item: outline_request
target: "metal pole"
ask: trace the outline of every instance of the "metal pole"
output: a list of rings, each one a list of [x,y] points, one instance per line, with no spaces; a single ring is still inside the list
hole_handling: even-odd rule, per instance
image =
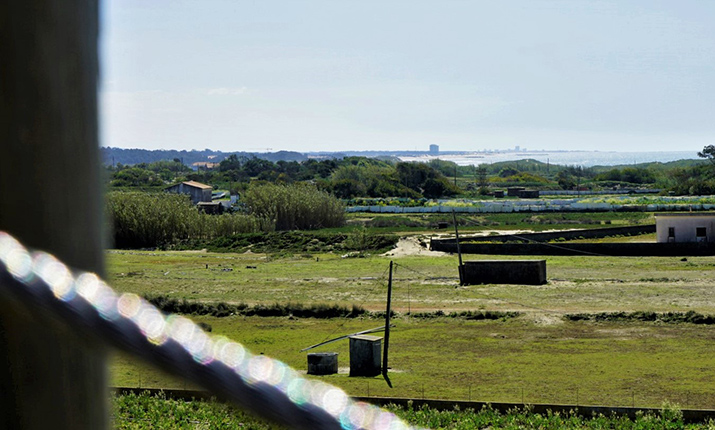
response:
[[[409,282],[407,286],[408,290],[408,316],[412,315],[411,314],[411,300],[410,289],[410,285]]]

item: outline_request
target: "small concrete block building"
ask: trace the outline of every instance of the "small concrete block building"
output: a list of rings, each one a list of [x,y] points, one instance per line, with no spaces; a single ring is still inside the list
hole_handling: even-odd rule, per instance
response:
[[[507,196],[510,197],[519,197],[519,193],[525,191],[525,187],[508,187],[507,190]]]
[[[212,202],[212,187],[208,185],[193,181],[187,181],[166,188],[166,191],[176,193],[190,195],[193,204],[197,204],[200,202]]]
[[[224,207],[220,202],[197,202],[197,208],[205,213],[210,214],[222,214]]]
[[[381,370],[381,345],[382,337],[367,335],[354,335],[349,338],[350,362],[350,371],[349,376],[363,376],[372,377],[380,374]]]
[[[657,243],[706,243],[715,242],[715,213],[711,212],[702,212],[698,213],[655,213]]]
[[[518,192],[518,197],[523,198],[539,198],[540,194],[539,190],[523,190]]]

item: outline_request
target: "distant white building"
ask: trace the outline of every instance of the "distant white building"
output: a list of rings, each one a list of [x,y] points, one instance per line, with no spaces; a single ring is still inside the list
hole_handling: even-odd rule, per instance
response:
[[[680,243],[715,242],[715,213],[709,212],[707,213],[656,213],[656,235],[658,243]]]
[[[429,153],[433,155],[435,155],[439,154],[439,145],[433,144],[432,143],[429,147]]]

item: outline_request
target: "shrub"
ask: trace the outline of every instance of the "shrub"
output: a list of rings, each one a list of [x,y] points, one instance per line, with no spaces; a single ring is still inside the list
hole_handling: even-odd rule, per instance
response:
[[[201,315],[210,315],[216,317],[223,317],[234,315],[270,317],[289,317],[326,319],[331,318],[355,318],[368,313],[365,309],[358,305],[354,305],[350,307],[333,304],[322,304],[304,305],[300,303],[293,303],[283,304],[275,303],[271,305],[258,304],[253,306],[249,306],[243,303],[237,304],[229,304],[224,302],[214,303],[207,303],[182,299],[181,300],[162,295],[146,294],[145,299],[165,313],[171,313]]]
[[[315,229],[342,226],[345,221],[345,210],[343,204],[335,197],[310,185],[299,184],[283,185],[266,184],[250,188],[244,195],[243,200],[249,214],[268,221],[274,226],[275,230]]]

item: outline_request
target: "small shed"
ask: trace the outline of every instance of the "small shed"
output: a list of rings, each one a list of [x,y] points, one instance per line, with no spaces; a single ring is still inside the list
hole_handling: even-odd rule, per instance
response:
[[[216,201],[214,202],[199,202],[197,205],[198,209],[208,214],[221,214],[224,208],[221,202]]]
[[[715,242],[715,213],[709,212],[689,213],[656,213],[656,237],[658,243],[704,243]]]
[[[519,197],[519,193],[525,190],[525,187],[508,187],[507,190],[507,196],[512,197]]]
[[[540,194],[539,190],[521,190],[523,191],[518,192],[518,196],[521,198],[539,198]]]
[[[370,377],[379,375],[381,371],[381,345],[382,337],[367,335],[356,335],[349,338],[350,360],[350,371],[349,376],[366,376]]]
[[[190,195],[193,204],[197,204],[200,202],[212,202],[212,187],[208,185],[193,181],[186,181],[169,187],[165,189],[168,192]]]

